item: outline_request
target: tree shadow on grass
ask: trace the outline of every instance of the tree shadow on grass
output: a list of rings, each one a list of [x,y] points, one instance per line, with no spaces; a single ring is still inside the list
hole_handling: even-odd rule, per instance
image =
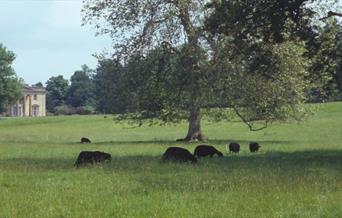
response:
[[[17,144],[22,143],[32,145],[30,144],[37,145],[69,145],[73,146],[92,145],[107,146],[130,145],[160,145],[177,146],[198,145],[202,144],[219,145],[226,145],[231,142],[237,142],[241,144],[248,144],[253,141],[253,142],[256,140],[252,140],[232,139],[214,139],[201,142],[191,142],[171,140],[136,140],[126,141],[122,140],[114,141],[94,141],[90,144],[83,144],[76,140],[71,142],[55,141],[40,141],[20,140],[16,141],[10,140],[12,141],[6,140],[0,140],[0,143],[5,144]],[[257,140],[256,141],[262,145],[265,144],[274,144],[285,145],[298,143],[299,141],[275,140]]]
[[[318,149],[316,150],[311,150],[288,152],[275,152],[259,153],[244,155],[237,155],[235,154],[227,156],[222,160],[222,165],[237,165],[241,163],[244,166],[249,169],[260,168],[272,168],[275,166],[279,166],[285,169],[290,169],[294,167],[299,167],[304,169],[307,167],[329,167],[342,170],[342,150],[334,150],[336,149],[328,150],[324,150]]]
[[[73,157],[71,154],[66,157],[48,157],[44,158],[24,157],[0,157],[0,171],[6,173],[3,175],[11,175],[12,173],[17,177],[27,174],[30,176],[39,178],[40,174],[48,172],[58,175],[62,173],[72,174],[72,180],[80,180],[85,177],[90,180],[94,177],[100,177],[103,173],[109,175],[114,187],[119,176],[119,186],[123,186],[122,181],[132,182],[133,185],[127,184],[122,192],[118,190],[116,194],[122,195],[126,194],[128,185],[130,191],[137,195],[149,193],[158,191],[162,192],[166,191],[182,193],[197,193],[202,190],[206,193],[211,195],[214,192],[226,193],[230,191],[230,187],[252,186],[256,189],[266,186],[266,190],[272,191],[273,186],[285,187],[284,191],[289,187],[294,187],[306,185],[310,185],[318,177],[325,183],[321,186],[329,186],[333,192],[335,191],[338,178],[342,178],[342,149],[338,150],[313,150],[290,152],[274,152],[260,153],[226,154],[223,158],[215,157],[200,158],[197,164],[167,163],[162,163],[161,158],[162,152],[158,155],[133,155],[121,156],[112,153],[112,161],[94,166],[85,166],[78,169],[73,166],[77,154]],[[331,183],[327,183],[327,180],[335,180]],[[314,190],[312,187],[307,190]]]
[[[313,150],[290,152],[275,152],[259,153],[237,154],[225,154],[223,158],[214,157],[200,158],[197,164],[165,164],[161,162],[161,157],[163,150],[158,156],[146,155],[142,155],[120,156],[112,153],[112,161],[101,165],[105,171],[121,172],[138,174],[145,173],[152,173],[159,174],[168,173],[173,170],[180,172],[190,168],[198,172],[205,171],[210,171],[217,172],[217,169],[221,169],[224,171],[244,170],[271,169],[279,168],[290,171],[294,168],[303,170],[314,167],[335,169],[342,172],[342,150]],[[77,153],[76,156],[43,158],[25,157],[0,157],[0,170],[13,171],[29,171],[70,170],[75,170],[74,163],[77,157]],[[92,168],[92,166],[85,166],[85,168]],[[98,166],[93,169],[97,170]]]
[[[100,145],[121,145],[132,144],[143,145],[147,144],[158,145],[194,145],[205,144],[222,145],[226,145],[231,142],[237,142],[243,144],[248,144],[255,141],[251,140],[231,139],[212,139],[214,140],[210,140],[202,142],[191,142],[171,140],[151,140],[131,141],[111,141],[95,142],[91,144]],[[290,144],[298,142],[296,141],[276,140],[257,140],[258,143],[263,144],[268,144],[272,143],[273,144]],[[71,143],[74,144],[76,143]]]
[[[159,170],[150,170],[150,175],[145,175],[141,173],[144,169],[144,162],[140,163],[141,168],[137,169],[129,169],[138,175],[136,179],[142,186],[149,191],[157,189],[161,190],[168,190],[174,192],[195,192],[209,190],[221,192],[228,191],[231,182],[235,183],[235,186],[240,186],[240,181],[244,181],[244,185],[249,184],[254,187],[259,187],[264,185],[268,186],[268,180],[273,180],[271,184],[276,185],[279,183],[288,184],[307,185],[311,184],[313,179],[330,180],[341,181],[342,177],[342,150],[312,150],[300,152],[270,152],[262,154],[238,155],[227,155],[222,158],[214,157],[201,158],[196,165],[186,164],[162,164],[158,166]],[[332,182],[333,187],[329,187],[335,190],[334,182]],[[121,167],[122,171],[128,170]],[[260,182],[263,184],[255,184]],[[114,170],[109,168],[108,170]]]

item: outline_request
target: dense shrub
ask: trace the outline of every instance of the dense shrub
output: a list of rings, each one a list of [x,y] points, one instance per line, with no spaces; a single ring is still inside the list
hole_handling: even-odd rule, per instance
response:
[[[54,108],[54,115],[74,115],[72,114],[86,115],[93,114],[94,112],[94,108],[90,106],[84,106],[76,107],[76,108],[69,105],[61,105],[63,106],[58,106]]]
[[[54,114],[57,115],[71,115],[76,113],[75,107],[74,109],[73,107],[66,105],[60,105],[62,106],[58,106],[54,108],[54,112],[55,110]]]
[[[75,112],[76,114],[85,115],[93,114],[94,112],[94,108],[90,106],[79,106],[81,107],[77,107],[75,110]]]

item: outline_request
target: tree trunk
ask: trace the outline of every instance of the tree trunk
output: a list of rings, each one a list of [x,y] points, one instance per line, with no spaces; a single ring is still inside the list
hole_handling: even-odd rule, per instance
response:
[[[200,107],[198,106],[194,106],[191,108],[189,120],[189,126],[187,136],[183,139],[186,141],[203,141],[204,138],[202,134],[201,127],[201,114]]]
[[[183,139],[176,140],[178,141],[203,141],[204,138],[202,134],[201,127],[201,93],[200,78],[199,57],[198,55],[200,50],[199,43],[199,35],[196,29],[191,22],[190,17],[190,6],[189,1],[187,4],[183,4],[177,3],[179,10],[179,16],[181,23],[188,38],[189,51],[189,55],[187,63],[187,69],[190,75],[191,97],[189,110],[190,114],[188,119],[189,125],[187,136]]]
[[[188,62],[190,67],[189,70],[191,82],[190,84],[191,88],[191,95],[189,111],[189,119],[188,117],[189,126],[187,135],[184,139],[184,141],[203,141],[204,139],[201,129],[201,92],[200,75],[199,60],[195,53],[199,52],[196,40],[193,40],[194,43],[191,44],[190,53],[191,55]]]
[[[204,139],[201,128],[201,102],[200,89],[198,81],[193,79],[193,85],[191,97],[191,105],[189,109],[189,116],[188,121],[189,123],[188,132],[185,138],[177,141],[203,141]]]

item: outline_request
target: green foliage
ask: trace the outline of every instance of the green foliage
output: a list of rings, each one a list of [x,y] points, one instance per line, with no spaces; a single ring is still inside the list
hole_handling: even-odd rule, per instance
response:
[[[217,33],[224,34],[231,37],[232,43],[236,44],[240,44],[243,42],[246,44],[255,44],[259,42],[270,43],[279,43],[286,40],[288,33],[299,36],[304,37],[311,32],[310,21],[314,13],[307,5],[311,0],[293,0],[289,1],[267,0],[251,0],[247,1],[241,0],[230,0],[228,1],[212,1],[212,3],[206,6],[211,9],[211,14],[206,21],[206,26],[210,28],[212,33]],[[247,46],[243,48],[239,47],[244,53],[245,52],[251,48]],[[238,53],[238,51],[234,51],[234,53]]]
[[[152,51],[145,56],[138,55],[131,57],[125,67],[125,76],[123,77],[125,86],[124,91],[127,97],[127,108],[126,112],[129,112],[128,116],[138,120],[158,118],[165,122],[177,121],[179,119],[184,117],[184,112],[181,111],[186,109],[186,103],[188,100],[186,97],[187,86],[189,85],[188,74],[184,73],[184,71],[177,69],[180,57],[178,53],[175,53],[166,47],[162,47]]]
[[[75,108],[75,113],[81,115],[86,115],[93,114],[95,110],[95,108],[91,106],[87,105],[89,106],[83,106]]]
[[[223,59],[218,61],[216,65],[216,76],[220,79],[215,87],[215,91],[218,101],[223,105],[227,104],[231,106],[242,120],[253,130],[266,127],[268,123],[276,121],[284,121],[293,118],[298,120],[305,114],[306,110],[303,110],[302,104],[305,100],[308,84],[305,79],[309,73],[307,71],[308,61],[302,56],[305,51],[303,43],[285,42],[280,44],[276,44],[272,46],[266,45],[263,49],[270,53],[268,57],[272,64],[264,67],[264,71],[254,70],[250,68],[248,61],[242,60],[243,56],[237,56],[232,59]],[[255,124],[259,124],[263,122],[262,126],[255,127]],[[253,59],[253,55],[249,58]]]
[[[0,112],[2,112],[6,107],[7,106],[19,99],[19,98],[21,94],[21,89],[22,87],[11,65],[15,59],[15,55],[13,52],[9,51],[1,44],[0,45]]]
[[[336,1],[321,1],[317,0],[312,2],[296,0],[292,1],[276,1],[272,0],[258,1],[244,1],[235,0],[231,1],[220,1],[207,5],[212,11],[211,16],[205,21],[210,33],[216,36],[221,34],[225,35],[227,42],[231,44],[226,55],[239,55],[243,52],[246,56],[251,55],[250,66],[253,70],[266,71],[268,67],[272,65],[271,55],[269,51],[264,49],[260,45],[279,43],[289,40],[296,41],[301,40],[305,42],[306,51],[304,56],[310,60],[309,73],[305,80],[310,81],[311,88],[309,90],[309,101],[321,101],[333,96],[336,91],[337,77],[336,65],[339,60],[340,53],[338,47],[341,41],[341,28],[339,23],[334,17],[324,21],[319,21],[318,19],[326,16],[329,10],[337,10],[339,6]]]
[[[55,77],[51,77],[46,83],[46,89],[47,93],[46,100],[46,104],[47,110],[51,112],[55,112],[56,107],[57,107],[64,105],[66,101],[66,97],[67,91],[69,87],[68,82],[68,80],[64,79],[62,75],[60,75]],[[58,108],[56,109],[59,110]]]
[[[339,65],[342,61],[342,27],[336,20],[332,20],[327,22],[324,26],[320,28],[314,38],[307,43],[308,50],[307,55],[311,59],[310,72],[310,77],[309,79],[313,85],[311,92],[312,96],[310,100],[316,102],[323,101],[328,99],[333,96],[337,88],[341,93],[342,89],[341,76],[341,72],[339,69]]]
[[[81,71],[76,71],[71,78],[71,86],[68,85],[68,80],[64,79],[63,76],[51,77],[47,82],[47,88],[46,86],[47,94],[47,107],[49,111],[57,115],[85,114],[92,114],[95,110],[94,106],[95,102],[94,95],[95,97],[94,83],[92,77],[92,71],[84,64]]]
[[[126,91],[126,85],[127,85],[123,79],[124,73],[124,69],[118,60],[105,59],[99,60],[99,64],[96,70],[94,77],[95,90],[96,104],[96,111],[104,113],[122,113],[126,108],[127,97],[125,93]]]
[[[95,105],[94,94],[94,85],[91,77],[92,75],[92,70],[90,69],[85,65],[82,65],[82,70],[76,71],[73,75],[70,80],[71,84],[67,92],[67,103],[72,106],[74,107],[89,106],[93,106]]]
[[[76,112],[75,108],[72,107],[68,105],[63,105],[65,104],[54,107],[54,115],[69,115],[76,114]]]
[[[81,71],[76,71],[72,77],[70,87],[68,84],[68,80],[64,79],[63,76],[52,77],[46,82],[47,86],[46,88],[47,92],[47,106],[48,110],[56,115],[86,114],[94,113],[95,109],[95,100],[94,96],[96,95],[94,87],[94,82],[92,76],[92,71],[84,64]]]
[[[132,56],[124,66],[124,72],[120,80],[114,80],[115,91],[117,95],[123,97],[124,107],[120,119],[130,119],[142,122],[148,119],[152,125],[157,118],[157,123],[178,122],[187,118],[189,115],[187,111],[191,104],[191,94],[194,88],[192,87],[190,75],[187,70],[190,53],[188,46],[184,45],[179,48],[179,52],[165,46],[155,49],[144,55],[138,55]],[[208,62],[203,51],[199,51],[197,59],[202,60],[199,62],[201,71],[197,72],[204,78],[201,78],[201,86],[196,89],[196,92],[201,93],[208,89],[204,76],[210,74],[210,71],[206,71]],[[203,95],[199,104],[208,105],[207,96]]]
[[[319,104],[320,109],[313,118],[301,123],[274,124],[264,131],[250,132],[242,122],[221,122],[209,123],[204,119],[204,130],[212,137],[209,142],[224,153],[224,158],[203,158],[195,165],[173,164],[160,164],[161,156],[168,146],[181,146],[193,151],[197,143],[181,143],[174,140],[187,129],[186,123],[153,127],[131,128],[126,124],[113,123],[112,119],[101,116],[63,116],[32,119],[28,118],[20,119],[4,118],[0,123],[0,209],[2,217],[90,217],[161,217],[165,218],[184,217],[291,217],[342,217],[342,211],[342,162],[341,131],[342,125],[342,103],[337,103]],[[111,153],[113,157],[112,162],[96,166],[91,166],[75,169],[73,165],[78,154],[83,150],[98,150]],[[238,141],[241,145],[241,154],[227,154],[224,148],[229,141]],[[249,141],[258,141],[262,146],[259,153],[251,154],[248,150]],[[83,135],[91,138],[94,143],[85,145],[78,142]]]
[[[227,1],[208,6],[212,8],[211,18],[207,19],[206,28],[213,39],[213,73],[215,80],[213,87],[213,98],[221,107],[227,105],[233,108],[239,117],[253,130],[265,128],[270,122],[279,121],[284,121],[290,118],[298,119],[306,113],[301,106],[305,99],[305,91],[309,88],[307,83],[309,61],[304,56],[306,51],[305,44],[301,38],[303,29],[307,30],[308,24],[305,14],[310,14],[310,10],[306,9],[303,1],[280,2],[276,1],[252,1],[248,3],[236,0],[238,1]],[[294,16],[298,11],[302,16]]]
[[[76,114],[81,115],[86,115],[93,114],[95,110],[92,106],[84,106],[76,107],[76,108],[69,105],[59,105],[61,106],[56,106],[54,109],[54,115],[72,115]]]
[[[341,94],[342,92],[342,58],[337,64],[336,72],[335,73],[334,77],[336,81],[338,89],[340,92]],[[341,51],[342,49],[341,47],[339,51]]]

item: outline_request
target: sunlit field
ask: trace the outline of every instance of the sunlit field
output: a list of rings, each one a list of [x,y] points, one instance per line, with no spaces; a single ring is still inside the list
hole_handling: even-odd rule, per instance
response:
[[[198,143],[181,143],[174,140],[186,135],[187,123],[163,126],[145,126],[137,128],[124,123],[118,123],[109,116],[67,116],[36,118],[1,118],[0,123],[0,217],[164,217],[273,217],[306,217],[310,218],[333,217],[342,217],[342,103],[318,104],[316,114],[301,123],[274,124],[265,130],[252,133],[242,122],[218,123],[203,122],[203,131],[209,139],[207,143],[215,146],[224,153],[224,158],[210,157],[201,159],[195,164],[161,163],[161,156],[168,146],[179,146],[187,148],[192,152]],[[78,154],[83,150],[97,150],[111,153],[113,158],[111,162],[100,165],[83,167],[76,169],[73,165]],[[241,152],[237,154],[228,154],[224,146],[232,140],[241,143]],[[258,141],[262,147],[259,153],[249,153],[248,146],[249,141]],[[84,136],[92,140],[93,144],[80,144],[79,139]]]

